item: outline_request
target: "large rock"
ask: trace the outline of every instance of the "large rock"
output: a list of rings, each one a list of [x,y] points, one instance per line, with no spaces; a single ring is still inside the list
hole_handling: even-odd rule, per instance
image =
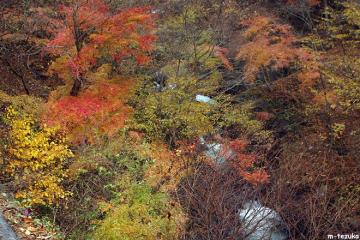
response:
[[[286,240],[288,235],[277,227],[282,224],[282,220],[279,214],[274,210],[264,206],[258,201],[250,201],[245,203],[242,209],[239,209],[239,217],[242,222],[243,226],[243,232],[246,237],[245,240]]]
[[[2,215],[0,215],[0,240],[16,240],[18,239],[16,235],[12,229],[8,224],[5,219],[4,219]]]

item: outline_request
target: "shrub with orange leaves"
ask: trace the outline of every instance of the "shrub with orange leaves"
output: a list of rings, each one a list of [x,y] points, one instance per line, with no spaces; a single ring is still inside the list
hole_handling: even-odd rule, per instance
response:
[[[302,76],[306,76],[307,72],[311,72],[311,78],[319,77],[315,73],[318,69],[317,64],[314,64],[314,56],[312,50],[302,47],[296,47],[298,40],[293,33],[290,25],[277,23],[278,19],[274,18],[262,16],[258,16],[249,20],[243,21],[243,25],[248,27],[242,35],[249,41],[240,47],[236,57],[238,59],[242,59],[246,60],[245,71],[245,79],[250,82],[255,81],[259,74],[269,68],[276,71],[294,66],[299,62],[306,67],[302,73]]]
[[[244,153],[245,149],[248,144],[248,141],[241,139],[234,139],[236,140],[230,141],[229,145],[235,153],[235,157],[231,159],[231,163],[234,168],[238,170],[239,174],[247,181],[253,185],[258,186],[256,185],[265,184],[269,182],[269,175],[265,170],[256,166],[257,155],[250,153]]]
[[[248,145],[248,141],[243,139],[236,139],[230,142],[230,147],[236,151],[239,152],[243,152],[247,146]]]
[[[170,150],[165,144],[159,143],[154,143],[150,145],[149,154],[150,158],[154,160],[152,164],[146,169],[145,174],[145,178],[149,185],[153,186],[155,188],[161,189],[167,191],[174,191],[177,187],[182,178],[188,174],[191,170],[190,165],[198,155],[196,153],[196,146],[193,142],[181,141],[183,142],[178,142],[178,146],[176,150]]]
[[[247,140],[238,138],[239,139],[231,140],[223,139],[222,142],[220,150],[217,154],[216,158],[223,159],[223,161],[217,161],[223,165],[230,167],[225,169],[229,171],[233,171],[248,182],[255,186],[268,183],[269,181],[269,177],[266,171],[258,166],[257,162],[258,156],[255,154],[246,152],[246,148],[249,143]],[[206,159],[205,163],[215,169],[219,167],[219,165],[215,163],[214,159]]]
[[[300,44],[300,39],[296,37],[290,25],[286,24],[281,24],[277,18],[264,16],[258,16],[242,22],[247,27],[242,36],[248,41],[240,47],[236,57],[239,60],[245,60],[244,75],[245,81],[253,83],[256,82],[262,84],[264,90],[265,97],[271,100],[298,103],[309,103],[315,97],[315,93],[314,89],[320,80],[320,66],[316,52]],[[259,120],[264,120],[270,117],[263,114],[258,114]]]
[[[229,52],[229,50],[225,48],[217,46],[215,46],[214,49],[214,55],[221,60],[221,61],[226,68],[226,69],[231,70],[235,69],[229,60],[229,58],[227,56]]]
[[[92,143],[96,140],[96,137],[100,137],[104,135],[111,137],[115,133],[124,126],[125,121],[132,112],[131,108],[125,104],[132,85],[132,80],[122,80],[121,83],[113,83],[103,82],[93,85],[76,97],[72,96],[65,96],[57,100],[51,101],[47,104],[47,108],[43,116],[43,121],[51,126],[56,125],[60,125],[69,135],[72,141],[78,143],[86,141]]]
[[[266,112],[257,112],[256,115],[256,120],[265,122],[266,121],[267,121],[274,117],[274,114],[273,114]]]

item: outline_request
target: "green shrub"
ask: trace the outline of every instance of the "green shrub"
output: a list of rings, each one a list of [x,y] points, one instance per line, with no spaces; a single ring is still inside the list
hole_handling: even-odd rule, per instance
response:
[[[144,183],[132,184],[129,189],[123,193],[121,198],[122,200],[120,204],[115,206],[102,222],[94,235],[94,239],[121,240],[144,240],[167,239],[171,240],[176,238],[176,223],[172,218],[168,217],[169,210],[168,196],[163,193],[153,193],[151,188]]]

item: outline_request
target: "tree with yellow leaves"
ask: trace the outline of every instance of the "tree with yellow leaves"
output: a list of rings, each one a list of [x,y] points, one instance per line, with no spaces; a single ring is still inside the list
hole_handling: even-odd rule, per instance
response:
[[[39,126],[32,115],[24,114],[20,114],[13,106],[7,108],[4,121],[10,126],[9,137],[9,144],[7,148],[10,158],[6,168],[7,172],[15,179],[14,183],[17,189],[16,198],[22,199],[25,205],[51,205],[56,204],[59,199],[65,198],[71,194],[64,190],[61,183],[66,176],[66,172],[64,165],[67,159],[73,156],[65,142],[65,138],[59,135],[59,129],[55,127]]]

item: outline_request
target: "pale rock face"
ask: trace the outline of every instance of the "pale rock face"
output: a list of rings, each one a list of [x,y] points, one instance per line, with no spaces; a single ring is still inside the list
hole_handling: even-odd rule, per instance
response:
[[[222,144],[218,143],[204,143],[207,149],[204,151],[205,155],[213,160],[217,163],[219,164],[223,164],[225,161],[226,160],[222,157],[219,157],[222,146]]]
[[[260,202],[256,201],[250,201],[245,203],[242,209],[239,209],[238,213],[241,220],[243,224],[244,234],[246,236],[246,240],[287,240],[287,235],[279,230],[276,226],[281,224],[282,220],[278,213],[272,209],[263,206]]]
[[[0,240],[16,240],[18,239],[16,235],[12,229],[8,224],[5,219],[4,219],[2,215],[0,215]]]
[[[205,150],[204,151],[205,155],[211,159],[217,164],[220,166],[226,163],[226,161],[234,157],[234,152],[230,149],[226,151],[224,151],[223,146],[223,144],[216,142],[208,142],[203,138],[205,137],[201,137],[199,138],[201,145],[205,146]]]
[[[215,100],[214,100],[207,96],[201,95],[196,95],[196,101],[205,103],[209,103],[211,104],[215,103]]]

